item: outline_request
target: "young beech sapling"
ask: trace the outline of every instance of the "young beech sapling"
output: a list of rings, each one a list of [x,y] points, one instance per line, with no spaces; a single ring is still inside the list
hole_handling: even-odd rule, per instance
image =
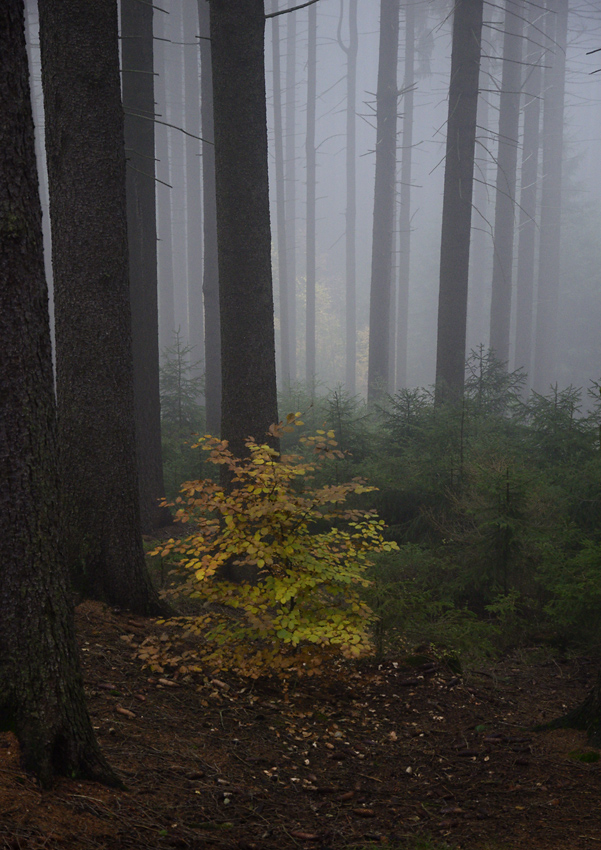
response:
[[[172,644],[145,642],[140,654],[152,668],[159,670],[167,663],[184,673],[203,668],[233,669],[252,678],[269,671],[280,675],[316,672],[325,656],[358,657],[372,652],[370,628],[375,616],[360,596],[360,588],[370,585],[365,573],[371,553],[397,549],[396,544],[384,539],[384,523],[371,511],[347,507],[346,499],[374,490],[358,478],[343,484],[315,486],[312,478],[318,467],[341,457],[332,431],[318,431],[315,437],[300,438],[306,450],[305,457],[282,454],[249,438],[247,457],[234,458],[225,441],[206,436],[197,443],[212,464],[227,466],[231,483],[227,489],[210,480],[185,482],[176,501],[176,519],[194,529],[188,537],[170,541],[154,549],[153,555],[181,555],[177,569],[185,575],[176,591],[205,602],[201,614],[169,620],[183,627],[186,636],[197,636],[192,650],[175,652]],[[232,564],[247,571],[247,581],[228,582],[219,577],[225,566]],[[302,423],[299,414],[289,414],[285,423],[270,427],[274,438]]]

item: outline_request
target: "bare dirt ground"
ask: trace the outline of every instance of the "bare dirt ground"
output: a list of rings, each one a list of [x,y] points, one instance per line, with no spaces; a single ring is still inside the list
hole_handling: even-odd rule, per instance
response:
[[[89,707],[104,752],[125,781],[126,791],[116,791],[91,783],[62,778],[46,793],[20,768],[18,748],[11,734],[0,734],[0,847],[15,850],[90,850],[126,848],[237,848],[241,850],[286,850],[290,848],[469,848],[473,850],[601,850],[601,764],[581,733],[560,730],[533,734],[528,727],[559,715],[582,699],[597,672],[597,661],[584,658],[559,663],[535,648],[459,676],[434,657],[334,666],[319,678],[305,679],[284,693],[276,681],[249,683],[231,676],[183,681],[143,670],[133,651],[156,624],[86,601],[76,612]]]

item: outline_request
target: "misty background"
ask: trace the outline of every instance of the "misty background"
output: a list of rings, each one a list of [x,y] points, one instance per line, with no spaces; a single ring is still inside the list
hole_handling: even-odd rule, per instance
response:
[[[201,67],[197,0],[170,0],[154,12],[156,118],[156,184],[158,239],[160,348],[163,353],[174,343],[175,330],[201,373],[204,356],[202,318],[197,315],[202,300],[203,256],[202,150],[200,112]],[[566,57],[559,301],[554,380],[560,386],[586,386],[599,378],[601,305],[601,255],[599,235],[601,224],[601,77],[596,73],[601,64],[601,8],[597,2],[570,3]],[[402,162],[407,153],[406,109],[409,90],[414,94],[411,147],[410,258],[406,379],[401,384],[409,387],[433,384],[435,373],[440,245],[453,3],[445,0],[420,0],[414,3],[414,78],[404,79],[409,4],[401,3],[397,80],[400,93],[398,100],[396,215],[394,261],[398,270],[401,247],[398,221]],[[345,232],[347,121],[347,48],[349,41],[349,0],[320,0],[315,5],[317,28],[315,72],[316,227],[315,266],[316,377],[319,386],[331,388],[345,383]],[[279,51],[279,85],[284,178],[287,278],[293,281],[296,347],[291,380],[306,381],[307,155],[308,49],[309,7],[266,20],[266,76],[270,153],[270,181],[278,382],[282,385],[277,202],[274,102],[274,58]],[[486,4],[483,27],[466,350],[489,345],[495,204],[505,4]],[[380,4],[374,0],[357,0],[356,135],[356,385],[350,390],[365,396],[367,388],[370,272],[374,207],[375,119],[379,40]],[[36,3],[29,2],[28,20],[46,241],[49,239],[42,128],[43,124]],[[533,61],[522,55],[515,222],[519,227],[521,157],[524,121]],[[541,3],[536,19],[541,34],[538,63],[544,69],[560,49],[543,36],[547,12]],[[514,273],[509,368],[532,365],[515,362],[516,297]],[[296,4],[266,1],[266,14]],[[527,15],[533,3],[513,3]],[[542,179],[543,159],[539,156],[538,181]],[[46,242],[47,271],[50,275],[49,246]],[[516,229],[514,256],[515,265],[519,234]],[[400,388],[392,376],[390,391]],[[389,313],[395,318],[396,300]]]

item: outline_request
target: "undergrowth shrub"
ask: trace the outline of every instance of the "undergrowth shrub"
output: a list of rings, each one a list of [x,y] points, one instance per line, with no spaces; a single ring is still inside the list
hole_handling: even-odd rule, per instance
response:
[[[347,483],[314,486],[313,478],[322,466],[342,458],[332,431],[318,431],[316,436],[300,438],[311,451],[312,461],[296,455],[283,455],[250,439],[247,443],[248,456],[236,459],[223,441],[207,436],[197,442],[208,462],[226,470],[227,487],[212,480],[187,481],[175,503],[177,521],[190,524],[191,534],[179,540],[172,539],[155,549],[152,555],[180,556],[177,567],[183,579],[176,591],[203,604],[198,615],[173,618],[168,623],[182,627],[186,637],[196,639],[196,645],[180,652],[171,644],[147,641],[140,654],[155,670],[172,663],[185,673],[203,666],[214,670],[233,669],[252,678],[269,671],[280,674],[316,672],[325,655],[358,657],[372,652],[370,627],[375,617],[359,592],[370,584],[366,573],[372,552],[393,551],[397,545],[384,539],[384,523],[371,511],[345,506],[348,497],[373,491],[359,477]],[[285,426],[272,426],[271,432],[275,437],[301,423],[299,414],[289,414]],[[233,567],[246,577],[241,581],[224,580]]]

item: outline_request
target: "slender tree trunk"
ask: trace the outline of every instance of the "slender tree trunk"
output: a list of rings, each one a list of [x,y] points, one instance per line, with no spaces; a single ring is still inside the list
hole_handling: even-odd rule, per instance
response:
[[[297,17],[295,13],[287,14],[286,98],[285,135],[285,176],[286,224],[287,249],[286,248],[289,301],[290,368],[290,379],[293,384],[297,379],[297,320],[296,297],[297,276],[296,257],[296,228],[297,224],[296,201],[296,49]]]
[[[473,210],[470,253],[469,291],[467,323],[467,346],[474,349],[481,345],[488,347],[490,318],[489,285],[492,276],[490,260],[492,256],[491,221],[488,180],[491,162],[491,148],[492,140],[489,131],[490,110],[489,103],[491,84],[491,69],[492,63],[490,57],[482,57],[479,79],[479,97],[477,111],[477,128],[474,169]]]
[[[18,739],[25,768],[35,773],[46,788],[55,773],[120,784],[99,751],[87,711],[74,628],[67,574],[59,543],[59,517],[56,427],[47,291],[44,270],[42,230],[22,0],[6,0],[0,7],[0,246],[0,446],[0,531],[4,548],[0,570],[0,730],[13,729]]]
[[[543,109],[543,169],[541,197],[540,239],[536,320],[536,339],[533,386],[536,391],[544,393],[556,379],[557,314],[559,291],[561,252],[561,222],[565,79],[565,55],[567,40],[568,0],[547,0],[548,20],[547,40],[551,46],[547,61],[551,68],[545,75],[545,89]]]
[[[216,184],[222,359],[222,438],[228,440],[230,449],[238,456],[246,451],[245,442],[249,436],[263,441],[270,425],[277,421],[277,403],[271,263],[264,55],[265,22],[263,0],[211,0],[211,36],[214,101]]]
[[[341,0],[340,15],[338,31],[338,43],[346,55],[347,65],[346,75],[347,87],[346,128],[346,166],[345,261],[346,280],[345,329],[345,383],[347,391],[353,396],[356,392],[357,323],[356,310],[356,220],[357,216],[356,201],[356,126],[357,96],[358,20],[358,0],[348,0],[349,43],[345,46],[341,33],[345,0]]]
[[[315,133],[316,111],[317,10],[314,4],[308,8],[308,46],[307,69],[307,119],[305,152],[306,150],[306,332],[305,336],[306,356],[306,380],[311,396],[314,395],[316,374],[316,156]]]
[[[126,216],[124,132],[119,73],[117,7],[113,0],[99,0],[91,5],[85,0],[42,0],[39,4],[43,87],[46,110],[46,144],[48,160],[55,297],[58,417],[65,518],[66,561],[89,595],[146,615],[163,611],[146,570],[141,539],[135,439],[133,373]]]
[[[290,354],[290,339],[289,294],[287,248],[287,228],[285,202],[285,191],[281,81],[282,83],[280,48],[280,20],[278,15],[272,18],[273,91],[275,172],[276,193],[277,248],[279,291],[280,356],[281,366],[281,383],[284,388],[289,388],[291,381]],[[278,0],[272,0],[271,9],[277,13],[279,5]]]
[[[202,155],[203,207],[203,284],[205,331],[205,388],[206,428],[210,434],[219,435],[221,427],[221,352],[217,234],[213,100],[210,29],[210,10],[208,0],[198,0],[201,70],[201,119]]]
[[[376,154],[370,305],[368,380],[368,402],[373,403],[388,389],[390,365],[389,348],[391,324],[390,320],[395,192],[396,186],[397,109],[398,97],[397,70],[399,35],[399,0],[381,0],[378,80],[376,100]]]
[[[524,122],[521,172],[520,219],[517,265],[516,325],[515,368],[525,368],[528,374],[528,382],[524,392],[528,392],[531,381],[533,324],[533,305],[536,237],[536,218],[538,187],[539,153],[540,98],[542,86],[542,52],[540,46],[540,9],[532,5],[529,12],[530,22],[528,29],[527,68],[524,86]]]
[[[159,507],[159,500],[165,496],[162,467],[159,374],[155,181],[153,39],[153,8],[133,0],[121,0],[122,87],[126,157],[126,183],[130,297],[131,304],[137,463],[138,472],[141,528],[143,533],[151,533],[153,529],[171,521],[169,509]]]
[[[396,390],[401,390],[407,386],[407,354],[410,266],[411,230],[411,192],[412,170],[414,103],[415,67],[415,6],[413,0],[409,0],[405,7],[405,44],[402,152],[400,182],[399,225],[399,255],[397,321],[396,372]]]
[[[490,347],[501,362],[508,365],[509,351],[514,245],[514,227],[516,204],[516,178],[520,104],[522,41],[522,18],[525,7],[516,4],[514,0],[506,0],[505,7],[503,57],[503,66],[500,101],[496,191],[493,268],[490,325]]]
[[[186,217],[188,192],[186,170],[186,137],[179,128],[185,128],[186,120],[184,99],[183,24],[182,16],[184,4],[177,3],[171,5],[169,13],[166,17],[168,38],[171,40],[166,44],[165,78],[166,82],[166,109],[167,121],[172,126],[168,128],[168,148],[170,163],[172,188],[170,192],[171,212],[170,219],[173,278],[175,330],[180,330],[180,338],[185,346],[189,346],[187,247],[186,243],[187,225]]]
[[[168,128],[158,122],[155,126],[155,146],[157,161],[156,173],[159,180],[156,185],[157,237],[159,324],[159,351],[161,362],[164,358],[166,349],[172,345],[175,326],[174,290],[172,256],[171,227],[171,169],[169,157],[169,147]],[[165,45],[166,31],[164,17],[161,13],[155,19],[155,66],[156,70],[155,83],[156,112],[160,122],[167,122],[166,95],[166,49]]]
[[[466,345],[466,322],[473,181],[479,68],[480,64],[483,0],[457,0],[454,12],[451,69],[442,227],[436,374],[436,401],[462,397],[464,384]]]
[[[200,378],[204,373],[204,321],[202,289],[202,265],[203,261],[202,240],[203,225],[201,179],[201,144],[197,139],[185,136],[185,156],[187,192],[187,212],[186,216],[187,232],[186,244],[187,248],[189,341],[191,349],[191,373],[194,378]],[[185,105],[186,130],[197,137],[201,135],[200,108],[199,41],[198,37],[199,27],[197,4],[188,2],[183,6]]]

